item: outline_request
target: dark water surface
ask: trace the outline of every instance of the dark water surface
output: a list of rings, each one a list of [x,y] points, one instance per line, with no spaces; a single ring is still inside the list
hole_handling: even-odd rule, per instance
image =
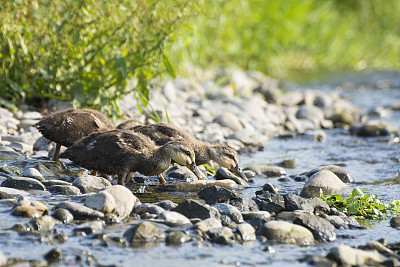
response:
[[[100,245],[99,241],[90,237],[77,237],[72,235],[73,225],[64,224],[56,226],[58,233],[66,233],[69,237],[66,243],[60,244],[51,240],[51,236],[22,235],[7,229],[16,223],[26,223],[29,219],[11,216],[8,205],[0,204],[0,250],[8,257],[18,257],[29,260],[43,259],[43,255],[52,248],[60,247],[64,254],[64,258],[60,266],[76,263],[76,255],[82,255],[81,265],[87,265],[91,254],[99,264],[107,265],[112,264],[127,266],[277,266],[288,265],[304,266],[308,264],[297,261],[307,255],[325,255],[328,249],[342,243],[350,245],[363,245],[372,240],[386,238],[388,242],[400,242],[400,232],[389,226],[389,218],[381,221],[370,221],[369,230],[337,230],[338,239],[332,243],[315,245],[304,248],[291,245],[273,244],[256,242],[243,245],[235,244],[231,246],[206,245],[195,242],[190,242],[179,247],[167,246],[163,243],[145,248],[122,248],[115,245],[109,247]],[[264,164],[274,164],[286,159],[294,159],[297,165],[296,169],[287,169],[288,175],[297,175],[323,165],[337,164],[346,168],[357,182],[350,187],[368,188],[367,192],[376,194],[387,203],[392,199],[400,199],[400,178],[398,174],[400,167],[399,143],[389,137],[369,138],[362,138],[349,135],[347,131],[339,129],[327,130],[327,142],[317,142],[305,136],[292,139],[271,139],[264,144],[265,151],[250,155],[240,155],[241,165],[246,166]],[[372,108],[391,105],[400,101],[400,89],[378,89],[359,88],[346,90],[340,92],[365,112]],[[305,182],[297,182],[292,179],[287,182],[280,182],[278,178],[254,178],[255,182],[241,192],[245,195],[252,197],[259,186],[269,182],[282,188],[282,192],[299,193]],[[56,202],[69,198],[64,196],[46,195],[37,199],[43,199],[50,209]],[[400,111],[391,111],[389,117],[383,119],[400,129]],[[115,236],[121,236],[129,225],[113,225],[105,230]],[[340,238],[346,235],[354,236],[354,238]]]

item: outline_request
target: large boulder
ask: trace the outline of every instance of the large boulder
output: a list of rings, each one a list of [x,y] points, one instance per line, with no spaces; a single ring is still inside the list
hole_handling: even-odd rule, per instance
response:
[[[324,194],[348,194],[351,192],[351,188],[344,183],[332,172],[328,170],[321,170],[310,177],[308,181],[305,184],[300,194],[300,196],[309,198],[319,196],[320,190],[322,190]]]

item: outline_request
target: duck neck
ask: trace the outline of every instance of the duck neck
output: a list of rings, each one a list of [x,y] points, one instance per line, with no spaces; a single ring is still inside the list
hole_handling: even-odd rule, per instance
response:
[[[212,153],[209,145],[206,143],[202,141],[198,141],[193,145],[193,149],[195,153],[195,157],[196,165],[200,165],[208,163],[212,158]]]
[[[165,147],[159,147],[155,152],[149,159],[149,160],[152,164],[151,165],[155,167],[155,172],[160,173],[161,173],[167,169],[171,164],[171,158]]]

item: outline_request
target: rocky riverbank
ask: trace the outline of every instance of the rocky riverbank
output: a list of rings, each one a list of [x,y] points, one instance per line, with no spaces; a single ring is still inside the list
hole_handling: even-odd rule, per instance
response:
[[[158,186],[157,179],[137,175],[126,187],[118,186],[112,178],[105,175],[96,177],[66,161],[59,163],[49,161],[55,145],[44,139],[33,126],[44,115],[30,107],[23,107],[19,112],[13,113],[0,108],[0,160],[0,206],[3,218],[12,218],[13,225],[3,224],[0,233],[4,238],[18,233],[18,242],[15,249],[25,249],[37,243],[51,244],[42,254],[19,257],[9,249],[0,248],[0,265],[11,265],[23,262],[33,265],[65,264],[103,264],[92,255],[81,255],[71,249],[77,241],[85,243],[89,240],[88,251],[104,246],[119,254],[140,247],[146,248],[165,245],[173,247],[180,246],[210,247],[229,246],[239,249],[250,246],[265,248],[271,253],[280,244],[292,244],[297,247],[316,247],[322,244],[335,244],[325,254],[296,258],[298,263],[341,265],[397,265],[398,245],[387,244],[382,240],[353,248],[338,243],[337,239],[343,229],[365,229],[358,221],[329,206],[317,196],[321,188],[327,194],[349,194],[355,179],[345,168],[336,165],[324,166],[316,165],[306,173],[301,172],[289,177],[286,170],[296,170],[296,158],[279,162],[274,166],[263,164],[246,164],[245,173],[249,180],[246,184],[226,169],[220,168],[205,181],[200,181],[184,168],[172,167],[167,173],[167,186]],[[148,113],[139,114],[136,107],[136,98],[128,95],[119,105],[125,119],[133,118],[149,124],[154,110],[165,121],[169,118],[172,124],[185,129],[199,138],[209,142],[226,144],[239,151],[241,159],[269,149],[263,145],[269,139],[278,138],[285,140],[299,137],[322,143],[327,139],[326,130],[336,128],[358,137],[382,137],[396,144],[397,127],[382,120],[388,112],[397,110],[398,106],[394,105],[364,112],[335,91],[297,89],[293,85],[269,78],[255,72],[243,72],[235,69],[196,73],[196,80],[179,78],[153,85]],[[268,182],[258,185],[267,177],[278,177],[282,183],[292,179],[302,184],[302,189],[293,193]],[[398,80],[376,81],[375,87],[398,87]],[[45,109],[50,110],[69,107],[64,103],[50,101]],[[242,193],[251,188],[251,196]],[[398,225],[395,218],[391,226]],[[292,88],[285,92],[280,88]]]

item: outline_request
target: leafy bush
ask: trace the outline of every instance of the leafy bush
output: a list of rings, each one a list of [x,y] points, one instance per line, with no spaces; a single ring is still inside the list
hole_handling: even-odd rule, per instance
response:
[[[179,62],[185,61],[205,67],[213,66],[227,66],[234,64],[244,69],[256,69],[274,76],[286,77],[291,74],[301,71],[315,71],[321,69],[346,71],[350,69],[357,70],[368,68],[385,68],[398,69],[400,65],[400,26],[400,1],[394,0],[381,1],[373,0],[360,1],[356,0],[305,0],[301,1],[293,0],[249,0],[227,1],[221,0],[209,1],[203,0],[199,2],[201,14],[194,20],[193,30],[173,44],[172,51],[176,51],[174,61]]]
[[[0,7],[0,57],[1,61],[0,82],[0,104],[6,105],[9,101],[15,106],[28,99],[48,97],[69,101],[76,107],[92,107],[115,117],[118,113],[117,100],[134,90],[146,105],[148,95],[147,81],[158,74],[166,71],[174,77],[174,71],[165,52],[165,48],[188,17],[194,14],[192,0],[46,0],[40,1],[23,0],[3,1]],[[127,86],[127,82],[135,76],[138,85],[133,89]]]
[[[357,218],[366,219],[376,219],[385,218],[388,212],[396,216],[400,214],[400,200],[392,200],[389,204],[385,204],[382,200],[379,199],[377,195],[373,194],[364,194],[365,189],[362,190],[358,188],[354,188],[352,192],[349,197],[343,198],[339,195],[324,195],[321,190],[320,194],[320,198],[324,200],[330,207],[334,207],[347,215],[352,215]]]

